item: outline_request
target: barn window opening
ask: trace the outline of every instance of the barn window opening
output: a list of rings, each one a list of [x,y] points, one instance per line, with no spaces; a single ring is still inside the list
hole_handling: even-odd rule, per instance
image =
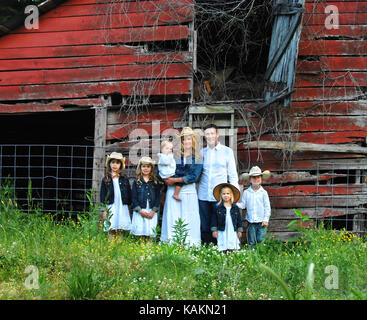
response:
[[[197,69],[195,74],[194,97],[194,102],[202,102],[255,99],[262,98],[264,85],[264,76],[266,69],[272,30],[272,0],[261,1],[253,0],[251,1],[233,1],[229,2],[215,1],[196,1],[195,14],[195,28],[197,36],[196,48],[197,54]]]
[[[86,195],[86,191],[91,189],[93,176],[94,128],[94,110],[81,111],[55,112],[20,115],[12,115],[0,116],[0,190],[7,184],[13,188],[17,203],[20,208],[28,212],[35,209],[39,209],[46,213],[51,213],[58,220],[65,214],[72,214],[76,212],[81,212],[87,209],[89,204]]]

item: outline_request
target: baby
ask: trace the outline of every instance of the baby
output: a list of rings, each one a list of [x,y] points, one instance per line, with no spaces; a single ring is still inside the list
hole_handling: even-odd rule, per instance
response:
[[[174,158],[173,151],[173,144],[171,141],[165,140],[161,142],[161,153],[158,153],[159,160],[158,162],[158,166],[159,174],[162,179],[166,179],[167,178],[172,177],[175,175],[176,167],[176,162]],[[181,199],[179,195],[182,185],[178,184],[175,184],[175,191],[173,195],[173,198],[179,201],[181,201]]]

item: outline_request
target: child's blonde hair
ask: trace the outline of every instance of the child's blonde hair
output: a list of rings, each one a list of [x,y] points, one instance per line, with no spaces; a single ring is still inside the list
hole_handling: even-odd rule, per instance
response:
[[[223,201],[222,196],[222,191],[225,189],[229,189],[231,194],[231,202],[233,205],[234,199],[234,195],[233,190],[229,187],[227,186],[223,186],[220,190],[220,199],[218,203],[219,205],[222,204]]]
[[[168,145],[168,144],[172,146],[173,149],[173,142],[169,140],[164,140],[161,142],[160,149],[162,150],[164,146]]]

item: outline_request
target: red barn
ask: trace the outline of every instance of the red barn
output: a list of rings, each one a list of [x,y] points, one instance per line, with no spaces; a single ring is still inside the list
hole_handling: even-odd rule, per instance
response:
[[[215,122],[222,130],[224,142],[236,148],[239,172],[244,172],[254,165],[271,170],[274,175],[264,183],[270,195],[273,210],[269,231],[278,238],[288,239],[292,234],[286,226],[295,216],[293,209],[297,208],[316,221],[331,221],[335,227],[361,232],[366,231],[367,197],[367,149],[366,145],[367,129],[367,44],[366,40],[367,1],[269,0],[267,8],[262,7],[255,14],[272,16],[266,50],[248,52],[256,63],[240,64],[236,51],[249,41],[241,37],[242,29],[232,29],[219,18],[207,18],[209,1],[173,0],[128,1],[116,0],[47,0],[40,8],[39,28],[27,30],[24,25],[8,31],[0,38],[0,120],[3,127],[21,125],[13,138],[3,136],[1,143],[44,143],[42,137],[48,136],[47,142],[78,143],[86,136],[93,136],[94,156],[94,188],[99,184],[106,151],[120,151],[129,156],[132,146],[138,145],[150,151],[157,146],[152,138],[187,125],[200,129],[208,122]],[[234,17],[246,19],[237,13],[242,2],[230,8],[213,0],[215,12],[232,12]],[[32,138],[32,134],[46,122],[50,122],[49,131]],[[201,44],[202,38],[212,45],[212,55],[203,54]],[[242,12],[253,12],[262,1],[252,0],[253,8],[243,7]],[[230,55],[221,60],[218,48],[230,51]],[[256,37],[260,27],[255,24],[256,31],[248,29],[251,37]],[[236,38],[237,46],[232,48],[227,40]],[[217,27],[221,23],[226,26],[227,33]],[[27,128],[29,132],[25,136],[21,129]],[[246,70],[252,70],[251,78]]]

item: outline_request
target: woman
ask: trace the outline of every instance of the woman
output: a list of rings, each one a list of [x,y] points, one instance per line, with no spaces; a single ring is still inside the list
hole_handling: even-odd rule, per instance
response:
[[[172,177],[164,179],[167,185],[167,189],[162,221],[161,240],[164,242],[173,240],[174,234],[174,227],[180,218],[186,226],[188,232],[186,242],[190,244],[199,246],[201,243],[200,220],[198,200],[196,187],[196,183],[200,176],[202,169],[202,162],[198,153],[196,134],[190,127],[184,127],[179,137],[181,140],[181,146],[180,159],[177,160],[176,169],[176,175],[180,177]],[[173,197],[175,190],[175,183],[183,184],[180,194],[181,202]]]

